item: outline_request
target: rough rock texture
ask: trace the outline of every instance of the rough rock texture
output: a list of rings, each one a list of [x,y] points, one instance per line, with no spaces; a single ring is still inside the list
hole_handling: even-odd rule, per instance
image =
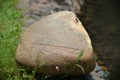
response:
[[[63,10],[71,11],[78,14],[80,13],[81,5],[83,4],[84,0],[19,0],[20,4],[18,7],[22,8],[23,10],[25,24],[23,28],[22,26],[22,30],[23,30],[31,24],[37,21],[43,17],[59,11],[65,11]]]
[[[31,26],[24,31],[21,37],[21,40],[17,49],[16,58],[17,62],[25,66],[32,68],[37,67],[37,73],[48,74],[62,74],[70,72],[69,73],[69,74],[76,75],[83,74],[83,73],[80,67],[75,66],[75,64],[79,64],[80,65],[84,68],[85,72],[85,73],[89,73],[94,69],[95,65],[95,63],[93,55],[93,50],[90,39],[86,31],[79,20],[78,19],[75,15],[74,13],[67,11],[60,11],[62,12],[55,13],[44,18],[31,25]],[[81,51],[83,51],[83,54],[79,61],[78,62],[78,57]]]

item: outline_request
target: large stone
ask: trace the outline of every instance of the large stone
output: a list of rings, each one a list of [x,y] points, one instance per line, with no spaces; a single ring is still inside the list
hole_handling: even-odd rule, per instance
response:
[[[17,49],[16,56],[16,61],[24,66],[26,66],[30,68],[32,68],[36,67],[37,69],[37,73],[44,74],[51,74],[55,75],[59,74],[63,74],[67,73],[72,75],[76,75],[83,74],[84,72],[85,70],[85,74],[89,73],[94,69],[95,65],[95,63],[93,55],[93,49],[91,43],[91,41],[86,31],[82,25],[81,23],[73,12],[65,11],[60,11],[62,12],[55,13],[44,18],[40,20],[33,24],[29,27],[22,33],[20,42]],[[83,50],[83,54],[81,53]],[[82,55],[80,58],[80,54]],[[82,68],[80,67],[81,65],[82,67]],[[75,65],[77,64],[78,66]]]

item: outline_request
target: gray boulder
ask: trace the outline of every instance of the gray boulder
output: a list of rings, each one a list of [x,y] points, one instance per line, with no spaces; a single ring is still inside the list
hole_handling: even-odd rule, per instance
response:
[[[61,11],[48,16],[38,21],[30,26],[22,33],[20,42],[17,49],[16,54],[16,61],[20,64],[27,67],[32,68],[37,68],[37,73],[44,74],[51,74],[55,75],[62,74],[79,75],[90,73],[94,68],[95,66],[95,62],[93,54],[93,49],[91,43],[91,41],[86,31],[74,13],[69,11]]]

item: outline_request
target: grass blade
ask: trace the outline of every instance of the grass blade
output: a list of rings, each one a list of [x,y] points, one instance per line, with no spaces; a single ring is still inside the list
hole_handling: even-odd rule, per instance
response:
[[[82,50],[78,55],[77,59],[78,59],[79,62],[83,54],[84,50]]]
[[[85,70],[84,69],[81,65],[77,64],[74,64],[81,69],[83,73],[84,74],[85,74]]]

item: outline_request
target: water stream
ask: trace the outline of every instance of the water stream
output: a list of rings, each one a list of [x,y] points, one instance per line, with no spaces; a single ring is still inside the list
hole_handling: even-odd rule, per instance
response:
[[[80,13],[82,14],[78,15],[83,24],[88,32],[91,38],[95,54],[98,56],[97,61],[101,66],[104,70],[108,70],[110,73],[108,80],[119,80],[120,78],[120,43],[119,45],[120,37],[120,33],[119,29],[120,25],[120,0],[90,0],[86,0],[84,5],[83,5]]]

